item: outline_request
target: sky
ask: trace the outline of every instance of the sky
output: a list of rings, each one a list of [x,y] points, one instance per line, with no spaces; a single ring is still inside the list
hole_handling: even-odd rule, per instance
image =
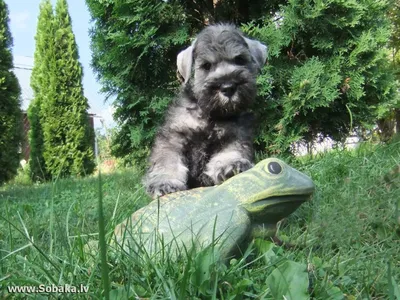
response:
[[[9,24],[13,40],[14,71],[19,80],[22,92],[22,109],[26,110],[33,95],[30,85],[30,79],[31,71],[29,70],[33,65],[33,59],[35,48],[35,42],[34,38],[36,31],[40,0],[5,0],[9,10],[10,23]],[[96,76],[90,66],[91,56],[89,30],[91,26],[90,16],[84,0],[67,0],[69,7],[69,11],[72,21],[73,30],[78,47],[80,58],[84,73],[83,81],[84,93],[88,100],[90,106],[89,113],[96,113],[95,124],[96,129],[102,127],[100,120],[102,118],[107,127],[115,126],[112,116],[113,109],[109,102],[105,103],[105,95],[100,92],[101,86],[96,80]],[[56,0],[52,0],[53,8],[55,7]]]

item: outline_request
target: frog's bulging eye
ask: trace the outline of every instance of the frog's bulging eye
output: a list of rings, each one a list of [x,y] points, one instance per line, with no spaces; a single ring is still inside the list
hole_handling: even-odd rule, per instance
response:
[[[276,162],[270,162],[268,165],[268,171],[272,174],[280,174],[282,170],[282,168],[280,164]]]

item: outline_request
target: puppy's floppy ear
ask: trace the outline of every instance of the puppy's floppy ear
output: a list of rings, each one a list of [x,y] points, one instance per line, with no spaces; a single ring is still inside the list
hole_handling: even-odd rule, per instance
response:
[[[244,38],[249,48],[251,54],[254,60],[255,61],[259,71],[260,71],[266,61],[268,47],[265,45],[256,40],[249,39],[245,37],[246,38]]]
[[[194,43],[193,41],[192,45],[187,48],[179,53],[177,57],[177,68],[179,73],[183,78],[185,84],[189,79],[191,71],[192,66],[193,54],[193,47]]]

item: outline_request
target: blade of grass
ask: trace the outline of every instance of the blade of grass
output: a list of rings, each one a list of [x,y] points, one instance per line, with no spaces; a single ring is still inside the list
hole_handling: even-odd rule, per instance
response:
[[[109,275],[107,261],[107,253],[105,231],[105,222],[103,212],[102,186],[101,172],[99,169],[98,177],[99,187],[98,208],[99,230],[99,245],[101,261],[102,283],[103,283],[104,295],[105,299],[110,299],[110,290]]]
[[[13,236],[11,228],[11,226],[8,222],[9,241],[10,249],[13,249]],[[6,209],[6,216],[8,220],[10,220],[9,209],[9,201],[5,201]]]
[[[24,249],[28,248],[29,247],[33,245],[30,243],[27,244],[19,248],[14,250],[15,251],[10,252],[6,255],[3,257],[1,257],[0,261],[4,260],[8,257],[21,251]],[[4,250],[0,251],[3,252],[3,251]]]

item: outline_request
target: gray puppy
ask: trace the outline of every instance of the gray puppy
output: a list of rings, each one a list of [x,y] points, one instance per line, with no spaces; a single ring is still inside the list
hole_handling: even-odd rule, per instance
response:
[[[183,80],[183,88],[179,96],[168,109],[164,125],[159,129],[150,157],[150,165],[145,178],[146,191],[154,197],[190,188],[219,184],[228,178],[253,166],[253,115],[247,111],[256,95],[256,77],[266,60],[267,47],[259,42],[244,37],[242,33],[232,25],[219,24],[206,27],[197,37],[191,46],[179,53],[177,60],[178,71]]]

